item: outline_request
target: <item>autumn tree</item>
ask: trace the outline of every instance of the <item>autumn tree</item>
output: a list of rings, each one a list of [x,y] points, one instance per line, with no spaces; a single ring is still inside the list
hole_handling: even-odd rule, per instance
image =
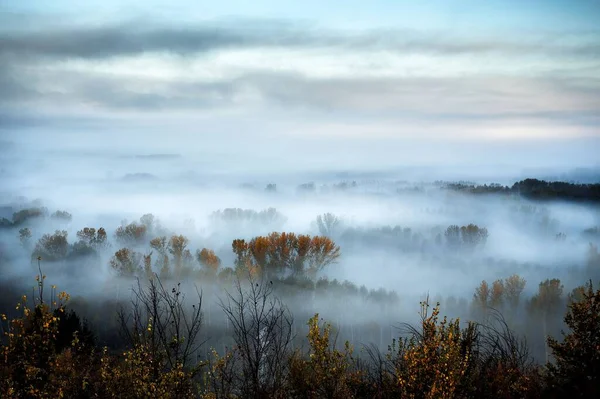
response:
[[[74,374],[68,381],[64,378],[68,369],[73,368],[66,363],[83,365],[90,362],[75,360],[90,356],[92,348],[84,348],[84,344],[94,342],[89,337],[85,339],[86,333],[79,320],[70,312],[66,312],[66,303],[69,299],[69,295],[63,292],[58,293],[55,286],[50,287],[49,296],[44,295],[44,284],[45,276],[38,276],[38,288],[36,294],[29,298],[24,295],[16,306],[17,316],[9,319],[5,314],[0,314],[0,333],[2,333],[2,345],[0,345],[0,396],[8,398],[26,398],[77,397],[85,397],[82,393],[85,389],[83,373]]]
[[[141,254],[127,248],[122,248],[116,252],[110,260],[109,263],[111,267],[119,276],[126,277],[132,277],[140,275],[142,268],[141,264],[142,258]]]
[[[490,288],[487,282],[484,280],[476,289],[473,298],[473,305],[476,312],[478,316],[485,314],[490,304]]]
[[[340,255],[340,247],[335,244],[332,240],[326,237],[318,236],[314,236],[311,240],[307,253],[308,271],[309,275],[314,278],[317,272],[321,271],[325,267],[330,264],[336,262]]]
[[[562,343],[552,337],[548,337],[548,344],[552,351],[554,362],[548,364],[549,378],[549,384],[555,397],[578,397],[595,398],[600,397],[600,290],[594,291],[591,280],[586,286],[580,297],[569,304],[564,320],[569,329],[567,333],[563,333]]]
[[[297,397],[342,398],[355,397],[357,384],[360,380],[360,372],[354,367],[353,348],[347,340],[344,344],[342,350],[336,349],[336,336],[332,337],[332,328],[330,324],[322,321],[316,313],[308,322],[309,331],[307,336],[309,345],[309,351],[306,357],[301,352],[296,351],[290,360],[290,369],[291,396]]]
[[[267,236],[254,237],[249,243],[244,240],[234,240],[232,245],[233,251],[236,255],[236,268],[251,270],[255,273],[262,273],[266,275],[280,275],[286,272],[295,275],[304,275],[314,278],[318,272],[328,265],[337,261],[340,255],[340,248],[330,238],[319,236],[297,235],[293,233],[280,233],[274,232]]]
[[[221,265],[221,259],[213,252],[215,251],[205,248],[201,250],[197,250],[196,254],[196,258],[198,262],[204,270],[208,271],[211,275],[216,276],[217,272]]]
[[[498,279],[492,283],[492,289],[490,293],[490,300],[489,302],[491,307],[500,310],[504,302],[505,298],[505,285],[503,279]]]
[[[421,303],[421,322],[419,328],[406,325],[405,328],[411,333],[409,337],[399,340],[397,346],[392,345],[391,352],[394,357],[395,373],[402,397],[429,398],[444,398],[461,397],[458,390],[462,388],[465,376],[471,369],[470,365],[476,330],[474,324],[469,324],[465,330],[461,329],[459,320],[440,319],[439,312],[439,304],[430,311],[430,304],[426,301]]]
[[[185,236],[181,235],[173,235],[169,240],[168,246],[168,250],[173,256],[174,263],[175,267],[175,271],[178,275],[181,271],[184,261],[184,255],[186,255],[186,250],[189,240]]]
[[[122,245],[127,246],[132,246],[139,245],[143,244],[146,238],[147,229],[146,225],[139,223],[133,222],[129,224],[123,225],[118,227],[115,233],[116,240]]]

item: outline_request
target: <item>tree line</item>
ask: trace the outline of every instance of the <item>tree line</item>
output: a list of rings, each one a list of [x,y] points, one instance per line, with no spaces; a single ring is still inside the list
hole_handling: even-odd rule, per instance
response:
[[[249,274],[245,280],[237,279],[219,305],[231,326],[233,345],[221,353],[213,349],[210,356],[199,358],[197,354],[202,345],[201,332],[204,327],[203,296],[201,290],[186,300],[179,284],[165,285],[158,276],[134,286],[134,301],[117,313],[121,331],[127,343],[125,350],[113,351],[96,344],[93,332],[69,307],[70,296],[53,286],[45,293],[45,275],[37,276],[38,288],[32,297],[23,296],[17,305],[15,317],[1,315],[0,395],[7,398],[93,397],[136,398],[158,397],[163,398],[455,398],[501,397],[505,398],[598,397],[600,387],[600,290],[595,290],[591,282],[580,288],[570,300],[564,319],[568,330],[560,339],[548,336],[547,343],[551,360],[542,366],[532,361],[526,344],[513,333],[502,316],[496,312],[486,323],[468,322],[442,317],[440,305],[425,301],[421,303],[420,323],[404,326],[385,352],[371,346],[357,348],[350,342],[338,343],[332,325],[315,314],[307,323],[306,348],[292,346],[294,317],[284,303],[274,294],[272,282]],[[491,292],[486,294],[482,284],[475,297],[482,302],[506,295],[507,304],[513,305],[524,283],[516,277],[493,285]],[[550,281],[548,297],[536,299],[551,306],[556,284]]]

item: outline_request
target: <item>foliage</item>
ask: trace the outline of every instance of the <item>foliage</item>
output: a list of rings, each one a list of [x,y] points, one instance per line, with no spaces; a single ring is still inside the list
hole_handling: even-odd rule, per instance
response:
[[[143,255],[127,248],[122,248],[116,252],[110,260],[109,263],[111,267],[119,276],[130,277],[138,276],[142,271],[142,267],[141,263]]]
[[[13,213],[12,219],[12,223],[15,227],[23,224],[31,219],[41,218],[47,216],[48,210],[42,207],[40,208],[31,208],[23,209],[17,212]]]
[[[321,324],[317,313],[308,321],[309,331],[308,335],[309,349],[308,357],[303,356],[300,352],[296,351],[290,360],[291,397],[311,397],[342,398],[353,397],[356,392],[356,386],[360,383],[361,375],[360,371],[353,369],[353,349],[348,341],[344,343],[343,350],[336,349],[336,340],[331,340],[331,325],[327,323]]]
[[[77,231],[76,235],[79,240],[92,248],[97,249],[106,248],[109,244],[107,238],[107,234],[104,228],[100,227],[97,231],[95,228],[86,227],[81,230]]]
[[[201,249],[203,250],[197,250],[196,254],[196,258],[199,264],[207,271],[212,275],[215,276],[217,272],[221,265],[221,259],[215,254],[213,250],[210,250],[206,248]]]
[[[244,240],[233,240],[232,249],[236,256],[236,269],[241,270],[248,270],[254,275],[262,274],[269,276],[282,275],[286,271],[295,275],[307,275],[314,278],[317,272],[338,259],[340,255],[340,248],[330,238],[319,236],[297,235],[293,233],[280,233],[274,232],[267,236],[254,237],[249,243]]]
[[[22,246],[26,248],[29,247],[31,238],[32,236],[31,230],[29,228],[25,227],[26,228],[21,228],[19,231],[19,240]]]
[[[448,320],[444,317],[440,322],[439,317],[439,303],[429,314],[429,305],[426,301],[421,306],[421,331],[413,330],[412,337],[398,341],[397,349],[392,345],[392,357],[396,353],[395,364],[395,372],[402,397],[417,398],[451,398],[456,396],[465,375],[469,369],[472,350],[470,343],[474,340],[474,329],[471,324],[465,330],[461,330],[459,320]]]
[[[42,236],[36,245],[31,258],[36,258],[40,257],[45,260],[50,262],[63,260],[67,257],[69,249],[68,238],[67,240],[68,234],[66,230],[56,230],[54,234],[46,234]]]
[[[120,244],[125,246],[140,245],[144,243],[146,238],[147,229],[146,225],[139,223],[133,222],[123,226],[123,225],[118,227],[115,233],[115,237]]]
[[[58,210],[53,213],[52,213],[50,217],[53,219],[58,220],[69,222],[72,220],[72,214],[66,211],[62,211]]]
[[[600,397],[600,290],[594,291],[591,280],[579,293],[581,296],[570,303],[564,320],[570,331],[564,334],[562,343],[552,337],[548,337],[548,344],[552,351],[555,363],[548,364],[548,372],[549,386],[555,396],[560,397],[572,396],[577,397]]]
[[[468,224],[470,225],[460,227],[456,225],[452,225],[447,228],[445,232],[445,235],[448,246],[453,249],[465,248],[471,250],[483,245],[484,245],[488,237],[488,233],[487,229],[478,226],[474,224]]]

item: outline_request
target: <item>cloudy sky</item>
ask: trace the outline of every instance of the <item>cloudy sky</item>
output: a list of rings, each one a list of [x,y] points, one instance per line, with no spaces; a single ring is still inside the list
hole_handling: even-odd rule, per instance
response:
[[[517,0],[489,1],[286,1],[282,0],[224,1],[138,1],[90,0],[86,1],[0,0],[0,134],[14,136],[36,128],[47,135],[95,130],[106,137],[117,136],[107,144],[116,145],[125,137],[151,137],[168,147],[173,134],[186,134],[187,147],[213,148],[221,154],[252,150],[258,159],[267,159],[258,143],[269,141],[271,161],[290,159],[299,152],[314,154],[307,162],[321,161],[334,147],[345,153],[334,161],[346,167],[363,159],[366,164],[385,157],[387,166],[395,164],[392,155],[399,154],[408,162],[453,161],[447,149],[470,148],[457,154],[484,160],[495,154],[498,162],[511,163],[510,154],[522,154],[512,162],[521,163],[542,153],[540,164],[598,165],[600,132],[600,1]]]

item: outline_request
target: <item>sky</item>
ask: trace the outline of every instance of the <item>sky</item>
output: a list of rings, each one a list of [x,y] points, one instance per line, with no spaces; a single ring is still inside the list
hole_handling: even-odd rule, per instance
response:
[[[62,146],[68,143],[52,138],[69,131],[84,142],[92,130],[105,147],[153,142],[179,151],[214,152],[225,155],[253,153],[245,162],[304,162],[314,166],[393,165],[400,163],[443,163],[464,161],[510,163],[526,166],[599,166],[600,139],[600,1],[391,1],[171,1],[0,1],[0,134],[14,141],[35,130],[42,141]]]

